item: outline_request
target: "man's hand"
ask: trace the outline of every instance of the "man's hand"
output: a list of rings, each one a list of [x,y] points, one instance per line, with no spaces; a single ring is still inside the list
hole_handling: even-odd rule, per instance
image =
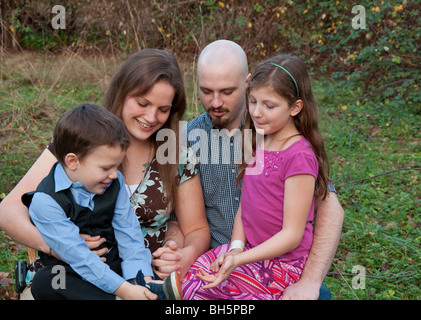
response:
[[[164,246],[156,250],[152,255],[154,259],[152,261],[152,266],[155,273],[162,279],[167,278],[171,273],[175,271],[179,271],[181,267],[180,265],[180,261],[182,257],[178,252],[178,247],[175,241],[170,240],[165,243]]]
[[[317,300],[319,296],[320,288],[320,283],[312,283],[306,282],[303,278],[297,282],[287,287],[284,292],[282,298],[284,300]]]

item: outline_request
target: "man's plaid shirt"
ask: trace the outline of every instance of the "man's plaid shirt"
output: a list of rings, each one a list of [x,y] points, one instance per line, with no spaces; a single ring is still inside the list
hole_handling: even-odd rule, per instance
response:
[[[238,172],[238,166],[242,159],[242,143],[241,130],[237,129],[231,137],[227,134],[229,130],[215,128],[208,114],[204,113],[188,123],[187,130],[188,145],[196,151],[199,164],[199,175],[203,190],[206,213],[207,218],[211,232],[211,248],[230,242],[234,220],[241,198],[241,190],[236,184],[236,180]]]

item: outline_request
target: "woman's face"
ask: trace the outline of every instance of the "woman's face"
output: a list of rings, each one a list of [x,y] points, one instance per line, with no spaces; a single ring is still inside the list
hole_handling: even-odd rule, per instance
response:
[[[142,96],[132,96],[129,94],[126,98],[122,110],[122,119],[128,132],[133,139],[142,141],[149,139],[151,135],[157,131],[165,124],[169,117],[172,105],[175,95],[175,89],[167,81],[160,81],[155,83],[149,92]]]

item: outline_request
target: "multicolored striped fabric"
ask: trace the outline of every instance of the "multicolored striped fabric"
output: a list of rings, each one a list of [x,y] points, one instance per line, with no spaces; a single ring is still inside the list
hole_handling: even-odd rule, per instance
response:
[[[207,283],[194,276],[199,272],[199,268],[211,274],[210,266],[221,253],[227,252],[229,248],[229,244],[225,244],[203,254],[193,265],[181,283],[184,297],[185,300],[280,300],[283,292],[287,286],[298,281],[302,272],[307,257],[303,257],[298,260],[287,263],[285,263],[276,258],[240,266],[233,271],[228,279],[213,289],[201,289]],[[252,249],[248,244],[245,250]]]

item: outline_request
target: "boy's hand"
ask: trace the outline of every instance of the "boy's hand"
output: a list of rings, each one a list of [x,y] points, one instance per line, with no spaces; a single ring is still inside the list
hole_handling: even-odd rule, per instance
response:
[[[146,287],[138,285],[133,285],[127,282],[124,282],[114,293],[115,295],[120,297],[124,300],[155,300],[159,297],[146,288]]]

